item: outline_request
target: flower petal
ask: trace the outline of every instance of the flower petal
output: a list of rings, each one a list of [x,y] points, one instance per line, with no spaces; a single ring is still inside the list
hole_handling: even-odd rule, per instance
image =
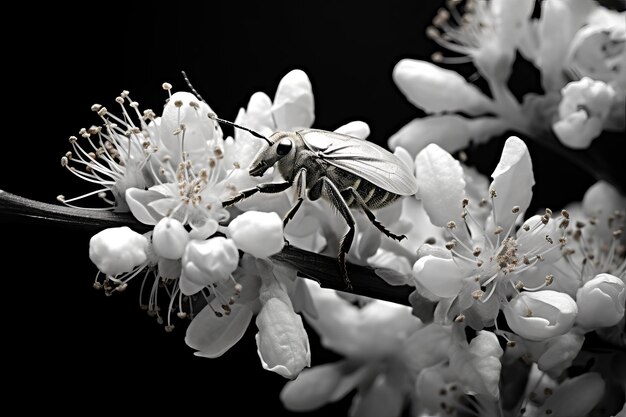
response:
[[[494,333],[487,331],[480,331],[474,339],[470,342],[468,347],[465,349],[458,345],[453,345],[450,356],[450,367],[455,369],[460,380],[464,383],[466,388],[477,393],[489,395],[495,399],[499,398],[499,385],[501,366],[500,358],[503,352]]]
[[[553,392],[547,399],[541,408],[537,411],[536,415],[549,415],[552,417],[581,417],[588,416],[590,412],[601,399],[604,394],[605,387],[605,383],[600,374],[593,372],[589,372],[577,377],[566,380],[557,388]]]
[[[282,78],[278,86],[271,110],[275,121],[277,130],[296,130],[300,128],[308,128],[313,124],[314,118],[314,102],[311,83],[306,73],[301,70],[293,70]]]
[[[428,255],[419,259],[413,266],[413,275],[417,283],[422,286],[435,295],[442,298],[454,297],[458,294],[463,285],[463,277],[462,272],[452,259],[444,259]]]
[[[493,181],[489,189],[497,191],[497,195],[494,199],[496,225],[492,216],[489,220],[492,230],[497,226],[501,226],[505,232],[510,229],[519,215],[524,213],[530,203],[532,195],[532,188],[535,183],[532,168],[532,164],[528,150],[524,142],[517,137],[513,136],[506,141],[499,163],[492,174]],[[519,213],[512,213],[512,207],[519,206]]]
[[[207,306],[196,315],[188,327],[186,333],[185,342],[192,348],[198,350],[194,355],[209,358],[216,358],[223,354],[241,339],[247,328],[253,315],[251,308],[236,302],[231,308],[231,313],[222,317],[217,317],[212,309]]]
[[[471,143],[481,143],[492,136],[502,133],[508,126],[500,119],[489,117],[481,117],[470,119],[454,114],[445,114],[429,116],[424,118],[416,118],[403,127],[388,140],[388,144],[391,149],[401,146],[414,156],[430,143],[434,143],[451,153],[465,148]]]
[[[393,381],[388,374],[379,374],[365,391],[359,390],[357,394],[354,398],[349,413],[350,416],[367,417],[399,417],[402,413],[405,395],[398,385],[398,381]]]
[[[353,366],[345,361],[341,362],[319,365],[309,369],[304,369],[300,374],[297,379],[290,381],[286,384],[280,394],[280,399],[287,410],[299,412],[311,411],[321,407],[326,404],[336,401],[342,398],[349,392],[353,390],[361,381],[364,375],[363,368],[357,371],[352,371]]]
[[[450,220],[460,220],[462,200],[465,196],[465,183],[461,164],[447,152],[437,145],[431,143],[418,154],[415,161],[418,190],[417,196],[422,199],[424,207],[432,223],[437,226],[445,227]]]
[[[281,251],[284,245],[283,228],[283,222],[276,212],[269,213],[256,211],[247,211],[235,218],[229,225],[228,230],[232,239],[239,249],[249,253],[258,258],[264,258],[275,254]]]
[[[257,350],[264,369],[275,372],[286,378],[292,379],[298,376],[304,367],[310,366],[310,354],[309,341],[300,316],[293,311],[293,306],[287,304],[277,297],[273,297],[266,301],[256,319],[256,324],[259,330],[256,336]]]
[[[370,133],[370,129],[368,124],[362,121],[354,121],[341,126],[335,130],[335,132],[355,137],[361,139],[366,139]]]
[[[397,63],[393,71],[393,80],[410,102],[429,113],[438,113],[446,111],[462,111],[470,115],[487,114],[493,107],[491,100],[456,72],[439,67],[429,62],[409,59],[403,59]]]

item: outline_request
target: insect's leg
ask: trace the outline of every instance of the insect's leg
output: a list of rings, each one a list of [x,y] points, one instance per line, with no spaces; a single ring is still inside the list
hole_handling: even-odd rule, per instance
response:
[[[347,275],[346,262],[345,257],[351,246],[355,235],[355,220],[346,202],[337,187],[331,180],[326,177],[321,177],[309,191],[309,197],[312,201],[318,199],[323,193],[327,198],[333,207],[335,207],[339,213],[345,220],[349,227],[348,231],[341,241],[338,257],[339,266],[341,275],[347,286],[347,290],[352,290],[352,285]]]
[[[283,218],[283,226],[286,227],[287,223],[293,218],[300,207],[303,201],[306,191],[306,168],[302,168],[295,177],[295,181],[297,189],[296,192],[298,199],[296,203]]]
[[[364,212],[372,224],[387,236],[398,241],[406,238],[406,235],[397,235],[388,230],[388,229],[377,220],[373,212],[369,208],[363,199],[353,187],[350,187],[342,191],[342,195],[345,197],[352,196],[354,200]]]
[[[266,193],[277,193],[285,190],[290,187],[292,183],[288,181],[278,183],[268,183],[260,184],[255,187],[243,190],[236,195],[222,202],[222,206],[225,207],[232,205],[257,193],[257,192]]]

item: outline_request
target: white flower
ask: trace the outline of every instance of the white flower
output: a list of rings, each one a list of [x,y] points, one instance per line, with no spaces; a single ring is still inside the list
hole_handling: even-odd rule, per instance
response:
[[[352,402],[352,415],[378,415],[399,416],[411,389],[409,375],[403,364],[405,356],[417,352],[406,347],[407,339],[421,327],[421,322],[412,315],[408,307],[382,301],[356,298],[367,303],[360,308],[338,296],[335,291],[322,289],[316,283],[308,283],[317,312],[316,316],[306,314],[307,321],[318,333],[324,346],[344,355],[345,360],[304,370],[297,379],[286,384],[281,394],[281,400],[287,409],[295,411],[310,411],[340,399],[357,387],[357,393]]]
[[[616,96],[615,90],[609,85],[601,81],[595,81],[586,77],[578,81],[569,83],[561,90],[563,98],[559,106],[559,120],[553,124],[554,132],[562,143],[574,149],[583,149],[588,147],[593,139],[600,135],[611,110],[611,107]]]
[[[620,279],[609,274],[604,273],[598,275],[594,278],[586,283],[578,290],[576,298],[579,313],[576,320],[579,325],[586,329],[592,329],[616,325],[624,316],[626,299],[626,284]]]
[[[159,221],[153,230],[152,239],[153,249],[156,255],[169,259],[180,259],[183,255],[187,243],[189,239],[188,233],[182,224],[178,220],[165,217]]]
[[[626,57],[626,13],[613,11],[599,6],[588,16],[588,24],[580,29],[572,39],[564,65],[572,74],[576,78],[588,77],[609,84],[623,95],[626,91],[626,70],[624,64]]]
[[[149,246],[149,242],[146,237],[133,231],[127,226],[121,227],[109,228],[102,231],[93,236],[90,240],[89,251],[89,257],[102,273],[113,276],[123,273],[129,272],[141,265],[147,260],[147,256],[146,252]]]
[[[115,100],[121,107],[122,114],[121,118],[115,115],[99,104],[93,104],[92,109],[103,121],[103,126],[93,126],[88,129],[82,128],[79,133],[79,137],[72,136],[68,139],[73,149],[61,158],[61,165],[78,177],[91,183],[98,185],[97,189],[83,195],[67,199],[61,194],[57,199],[66,205],[74,207],[73,202],[95,195],[108,205],[104,210],[128,211],[124,198],[125,191],[132,187],[144,187],[151,184],[148,163],[154,150],[150,138],[149,128],[147,123],[155,118],[154,111],[147,109],[141,115],[138,103],[130,99],[128,91],[123,91]],[[131,107],[130,114],[126,106]],[[135,115],[136,121],[129,115]]]
[[[480,331],[470,342],[468,345],[464,338],[451,346],[450,361],[450,367],[457,375],[460,382],[465,386],[467,390],[475,393],[487,395],[494,399],[499,399],[499,390],[500,374],[502,365],[500,361],[503,351],[500,346],[497,337],[494,333],[486,331]]]
[[[275,212],[267,213],[255,211],[248,211],[241,214],[231,221],[228,227],[228,231],[231,239],[235,242],[238,248],[259,258],[265,258],[275,254],[281,251],[284,245],[283,228],[283,221]]]
[[[232,240],[221,237],[215,237],[204,241],[192,240],[186,245],[184,253],[182,257],[182,273],[180,281],[181,292],[186,295],[192,295],[196,293],[206,286],[217,283],[226,281],[237,267],[239,259],[239,254],[236,245]]]
[[[558,251],[561,232],[549,211],[544,216],[533,216],[516,232],[516,221],[529,205],[532,193],[531,188],[534,183],[531,160],[524,142],[513,136],[507,140],[500,162],[492,174],[494,180],[489,187],[490,208],[488,207],[486,190],[480,190],[478,196],[472,186],[481,182],[473,180],[466,182],[464,169],[451,155],[435,145],[428,145],[416,158],[417,176],[420,197],[432,223],[445,229],[452,238],[446,245],[450,255],[444,256],[436,254],[423,256],[414,264],[413,273],[418,290],[426,289],[425,297],[432,294],[441,299],[435,315],[444,322],[462,316],[473,327],[478,329],[493,322],[501,305],[505,303],[507,297],[519,286],[526,288],[524,272],[542,260],[547,261],[560,255]],[[478,204],[473,203],[474,199],[482,201]],[[547,277],[544,286],[551,282]]]
[[[511,66],[515,57],[515,51],[525,34],[534,5],[534,1],[530,0],[494,0],[489,2],[481,1],[469,1],[465,7],[466,12],[462,17],[456,8],[458,1],[449,2],[450,11],[441,8],[433,21],[434,27],[430,27],[427,31],[427,35],[445,48],[465,56],[457,58],[447,58],[438,52],[432,57],[435,62],[457,63],[473,61],[481,73],[490,80],[507,81]]]
[[[541,16],[537,25],[537,35],[532,45],[524,50],[530,56],[537,67],[541,70],[542,84],[547,91],[559,91],[566,83],[564,67],[568,53],[569,46],[576,33],[585,23],[589,16],[598,6],[595,2],[587,0],[572,1],[566,0],[541,1]]]
[[[576,303],[569,295],[551,290],[544,290],[535,292],[522,292],[512,299],[503,309],[507,322],[512,330],[519,335],[530,340],[543,340],[555,336],[567,333],[572,327],[578,311]]]

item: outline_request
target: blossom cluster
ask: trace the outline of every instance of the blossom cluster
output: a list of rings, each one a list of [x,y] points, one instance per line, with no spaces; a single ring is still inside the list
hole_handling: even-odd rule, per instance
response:
[[[279,396],[287,410],[312,411],[354,392],[350,416],[450,415],[580,415],[626,412],[625,304],[626,300],[626,197],[611,184],[600,180],[587,190],[582,201],[554,210],[529,213],[535,182],[532,157],[522,137],[538,139],[551,131],[566,147],[585,148],[605,130],[624,130],[624,99],[626,95],[626,31],[624,15],[587,0],[494,1],[452,1],[438,13],[427,33],[433,40],[459,56],[433,55],[434,63],[472,62],[489,87],[489,96],[459,74],[426,61],[401,60],[392,74],[402,93],[429,116],[415,119],[389,139],[389,147],[416,180],[418,192],[375,211],[377,220],[393,233],[409,237],[401,242],[386,238],[362,210],[353,209],[356,231],[347,262],[371,267],[386,284],[412,286],[409,306],[323,288],[274,256],[287,244],[334,257],[349,226],[323,200],[307,201],[286,226],[283,220],[298,202],[297,184],[282,193],[256,194],[228,208],[221,203],[257,186],[284,181],[278,169],[270,168],[260,177],[250,176],[249,165],[268,145],[247,130],[235,129],[233,137],[225,137],[209,104],[196,95],[162,84],[168,98],[160,115],[149,109],[142,111],[126,90],[115,99],[120,108],[115,112],[95,103],[92,108],[102,122],[70,138],[71,151],[61,158],[61,166],[97,187],[85,196],[58,199],[71,207],[79,200],[100,199],[100,210],[129,213],[149,231],[141,233],[126,226],[106,229],[91,237],[88,255],[98,270],[93,286],[111,296],[139,280],[141,305],[169,331],[188,319],[185,341],[201,357],[218,358],[239,341],[254,318],[258,354],[262,367],[289,379]],[[302,70],[293,70],[282,78],[272,99],[263,91],[252,95],[246,108],[240,110],[235,123],[264,136],[314,127],[314,101],[310,79]],[[520,135],[508,137],[490,179],[452,154],[512,129]],[[527,94],[520,103],[506,86],[517,53],[538,66],[545,94]],[[323,346],[343,356],[342,360],[313,367],[307,329],[317,332]],[[369,125],[359,120],[337,128],[336,132],[367,141]],[[600,341],[615,350],[609,355],[585,349],[590,340]]]

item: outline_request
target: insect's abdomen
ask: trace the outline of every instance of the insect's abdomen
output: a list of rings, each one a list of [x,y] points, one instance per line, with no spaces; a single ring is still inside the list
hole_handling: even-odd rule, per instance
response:
[[[368,207],[372,209],[382,208],[397,200],[400,196],[375,185],[368,181],[355,175],[339,169],[333,169],[332,173],[327,171],[327,176],[329,176],[342,192],[350,187],[356,190]],[[342,193],[348,206],[354,207],[358,204],[353,196],[346,193]]]

